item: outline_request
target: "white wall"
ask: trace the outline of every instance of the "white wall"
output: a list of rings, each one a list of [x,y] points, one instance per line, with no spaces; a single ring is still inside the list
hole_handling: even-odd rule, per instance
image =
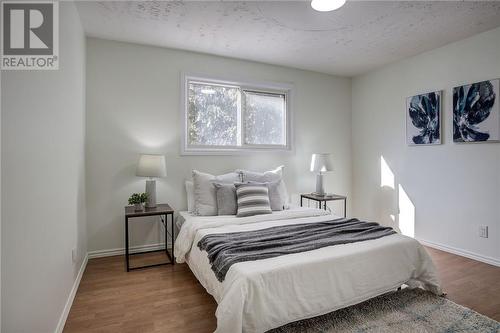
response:
[[[415,234],[417,238],[474,255],[494,263],[500,264],[500,143],[464,144],[454,144],[452,138],[452,87],[466,83],[500,77],[500,29],[496,29],[405,60],[353,79],[352,87],[353,125],[352,131],[353,153],[353,185],[354,199],[353,211],[355,215],[391,223],[390,214],[397,215],[398,197],[402,192],[398,187],[399,183],[415,207]],[[405,142],[405,100],[409,95],[443,89],[443,144],[438,146],[407,146]],[[381,188],[381,156],[383,156],[395,177],[395,190],[388,187]],[[478,237],[478,225],[489,225],[490,237],[486,239]]]
[[[265,170],[281,164],[286,164],[286,182],[291,193],[314,190],[315,176],[308,171],[311,153],[319,151],[332,152],[335,156],[336,172],[328,176],[328,190],[350,195],[351,181],[351,155],[350,134],[351,80],[312,72],[188,52],[96,39],[87,39],[87,187],[89,251],[123,248],[124,244],[123,210],[131,193],[144,190],[144,179],[135,177],[135,166],[139,153],[161,153],[167,156],[168,177],[157,181],[158,202],[168,202],[177,210],[186,209],[183,181],[190,176],[190,171],[194,168],[213,173],[223,173],[242,167],[260,170]],[[180,156],[180,77],[182,71],[239,79],[273,81],[295,84],[296,91],[294,111],[295,133],[295,153],[262,153],[243,156]],[[135,224],[140,227],[131,229],[132,245],[154,243],[159,241],[154,224]]]
[[[1,194],[1,190],[2,186],[1,181],[2,168],[0,162],[0,331],[1,333],[2,322],[2,318],[1,313],[2,315],[1,301],[2,297],[1,292],[1,279],[2,273],[1,275],[2,250],[1,252],[2,246],[2,241],[1,243],[2,235],[1,231],[2,229],[2,211],[1,207],[2,203]],[[2,151],[1,146],[2,148],[1,142],[2,144],[1,136],[2,138],[1,132],[2,106],[2,102],[1,104],[2,96],[2,81],[1,76],[2,78],[1,70],[0,72],[0,157]]]
[[[87,251],[86,244],[84,135],[85,107],[85,38],[74,3],[62,2],[60,6],[60,69],[56,71],[6,71],[2,73],[2,118],[1,122],[2,204],[2,287],[2,332],[10,333],[23,332],[54,332],[57,326],[76,277]],[[78,248],[78,261],[72,263],[72,248]]]

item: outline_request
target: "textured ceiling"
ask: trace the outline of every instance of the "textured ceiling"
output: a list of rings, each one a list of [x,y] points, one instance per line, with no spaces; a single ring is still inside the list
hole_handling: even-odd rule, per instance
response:
[[[91,1],[77,3],[85,31],[89,36],[187,50],[300,68],[333,74],[351,76],[363,73],[378,67],[473,35],[500,26],[500,1],[482,2],[445,1],[437,2],[409,1],[349,1],[340,10],[324,13],[313,11],[308,1],[265,1],[243,2],[199,1],[185,2],[149,1],[145,2],[135,1],[98,2]]]

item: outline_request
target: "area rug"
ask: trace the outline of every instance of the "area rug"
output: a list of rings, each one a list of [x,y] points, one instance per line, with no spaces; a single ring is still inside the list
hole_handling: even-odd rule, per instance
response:
[[[473,333],[500,333],[500,323],[444,298],[419,289],[402,289],[404,290],[383,295],[359,304],[324,315],[288,324],[268,332],[272,333],[371,333],[386,332],[417,333],[421,332],[446,333],[462,332]]]

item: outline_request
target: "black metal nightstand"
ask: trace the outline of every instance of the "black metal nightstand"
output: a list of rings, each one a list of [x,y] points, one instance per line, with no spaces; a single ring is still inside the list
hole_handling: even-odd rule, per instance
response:
[[[175,265],[174,248],[174,210],[167,204],[159,204],[154,208],[146,208],[142,211],[135,211],[134,206],[125,206],[125,230],[126,268],[127,272],[131,270],[170,264]],[[148,251],[136,252],[132,254],[129,253],[129,219],[137,217],[147,217],[149,216],[160,216],[161,221],[165,229],[165,249]],[[159,251],[165,251],[170,261],[163,263],[134,267],[130,267],[130,256],[140,254],[152,252],[157,252]],[[170,254],[167,248],[169,234],[171,236],[172,248]],[[167,222],[168,224],[168,216],[170,216],[171,232],[169,232]]]
[[[323,202],[323,207],[326,211],[327,207],[327,202],[330,201],[343,200],[344,202],[344,218],[346,217],[347,199],[347,197],[345,196],[333,194],[334,195],[324,195],[326,196],[317,195],[313,193],[308,193],[310,194],[301,194],[300,199],[300,205],[302,208],[303,204],[303,200],[304,198],[318,202],[320,210],[322,208],[322,204]]]

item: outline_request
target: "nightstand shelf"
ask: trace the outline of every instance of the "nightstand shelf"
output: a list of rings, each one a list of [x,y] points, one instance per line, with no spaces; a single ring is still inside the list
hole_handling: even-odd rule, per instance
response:
[[[301,194],[300,197],[300,205],[302,208],[303,204],[303,199],[313,200],[314,201],[318,202],[319,208],[327,209],[327,203],[328,201],[332,201],[343,200],[344,202],[344,218],[346,217],[347,201],[347,197],[345,196],[333,194],[334,195],[327,195],[323,196],[312,193],[307,193],[309,194]]]

